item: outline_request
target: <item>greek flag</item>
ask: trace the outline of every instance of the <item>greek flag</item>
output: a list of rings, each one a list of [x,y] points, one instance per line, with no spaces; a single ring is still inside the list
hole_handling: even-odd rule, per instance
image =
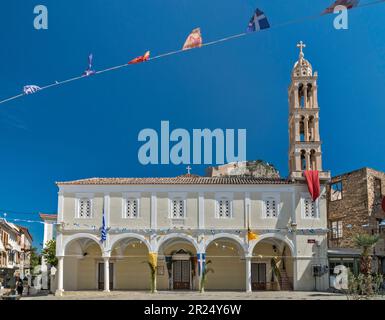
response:
[[[251,18],[247,28],[247,32],[252,32],[259,31],[261,30],[270,28],[270,25],[267,18],[263,12],[257,8],[255,11],[254,15]]]
[[[25,86],[24,86],[23,90],[24,94],[29,95],[27,94],[32,94],[42,89],[38,86],[34,85],[27,85]]]
[[[103,209],[102,223],[101,232],[101,240],[100,240],[102,244],[105,240],[106,241],[107,230],[106,229],[105,217],[104,208]]]

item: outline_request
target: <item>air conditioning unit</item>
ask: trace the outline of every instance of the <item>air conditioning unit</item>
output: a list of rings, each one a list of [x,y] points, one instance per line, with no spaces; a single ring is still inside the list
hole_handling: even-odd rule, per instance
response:
[[[323,275],[328,273],[329,271],[329,267],[326,265],[313,265],[312,268],[312,273],[314,277],[319,277]]]

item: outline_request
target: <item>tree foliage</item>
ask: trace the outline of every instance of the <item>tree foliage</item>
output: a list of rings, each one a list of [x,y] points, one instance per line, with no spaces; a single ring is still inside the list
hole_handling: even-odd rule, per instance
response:
[[[37,253],[37,249],[36,247],[32,247],[30,251],[30,267],[33,271],[35,268],[35,267],[41,264],[41,256]]]
[[[362,273],[367,274],[371,272],[371,261],[372,259],[370,255],[371,251],[371,250],[379,240],[379,235],[361,234],[359,234],[355,236],[354,240],[356,245],[362,249],[361,257],[360,270]]]
[[[46,247],[42,250],[42,255],[46,262],[48,264],[52,266],[56,267],[58,263],[58,260],[56,256],[56,242],[55,240],[51,240],[46,243]]]

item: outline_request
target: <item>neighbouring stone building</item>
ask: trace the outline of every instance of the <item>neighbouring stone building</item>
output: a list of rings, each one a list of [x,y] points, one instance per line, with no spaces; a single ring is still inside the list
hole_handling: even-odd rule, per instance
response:
[[[380,234],[381,238],[373,251],[374,261],[375,268],[385,273],[385,213],[381,206],[382,200],[385,195],[385,173],[369,168],[364,168],[333,177],[328,187],[328,223],[330,231],[328,238],[329,254],[329,260],[332,267],[337,264],[343,264],[358,272],[358,263],[360,251],[354,244],[354,236],[361,233]]]

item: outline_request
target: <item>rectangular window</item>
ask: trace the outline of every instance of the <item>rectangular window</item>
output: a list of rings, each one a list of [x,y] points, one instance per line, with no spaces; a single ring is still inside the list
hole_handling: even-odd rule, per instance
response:
[[[308,197],[304,197],[306,198],[303,198],[303,217],[309,219],[319,218],[318,217],[317,209],[316,202],[317,201],[312,201],[312,199]]]
[[[230,218],[232,217],[231,200],[232,199],[224,198],[219,198],[221,199],[217,199],[217,218]]]
[[[183,199],[172,199],[171,202],[171,218],[174,219],[181,219],[185,218],[185,200]]]
[[[130,198],[125,200],[125,206],[124,217],[127,218],[138,218],[138,201],[139,200]]]
[[[278,213],[276,200],[273,198],[267,198],[269,199],[265,199],[265,217],[270,218],[277,217]]]
[[[332,224],[332,239],[339,239],[343,237],[343,225],[342,221],[333,221]]]
[[[82,199],[78,199],[78,218],[85,218],[83,219],[91,218],[92,216],[92,200],[88,198],[80,198]]]
[[[330,201],[334,201],[341,200],[342,198],[342,181],[340,181],[331,184],[330,192]]]
[[[279,204],[280,202],[279,195],[271,194],[265,194],[267,195],[263,195],[263,217],[266,218],[277,218],[279,215]]]

